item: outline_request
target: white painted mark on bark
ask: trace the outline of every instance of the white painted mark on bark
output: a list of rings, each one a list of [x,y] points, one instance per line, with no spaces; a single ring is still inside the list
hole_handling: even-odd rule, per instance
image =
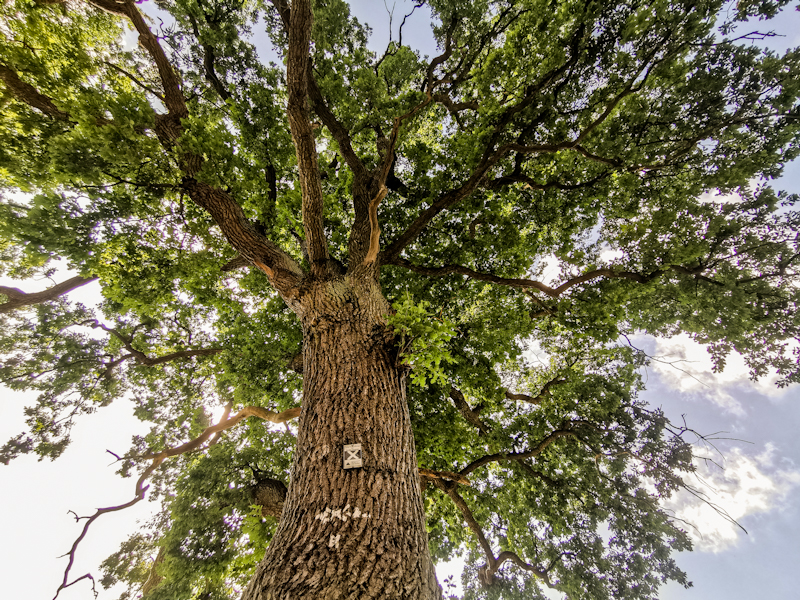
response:
[[[335,535],[331,535],[330,538],[328,546],[331,548],[339,549],[339,541],[341,536],[342,535],[339,534]]]
[[[343,509],[333,509],[330,507],[326,507],[325,511],[315,514],[315,520],[319,520],[324,524],[337,519],[343,522],[345,522],[350,519],[369,518],[371,513],[364,513],[357,507],[351,510],[349,503]]]

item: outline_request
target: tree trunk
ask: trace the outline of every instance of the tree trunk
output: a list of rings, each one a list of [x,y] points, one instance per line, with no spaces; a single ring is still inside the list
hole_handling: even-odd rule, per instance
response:
[[[429,553],[414,442],[406,400],[404,376],[396,363],[396,352],[382,317],[389,309],[376,284],[354,286],[349,278],[317,284],[301,299],[304,334],[304,393],[290,486],[277,531],[242,600],[436,599],[442,598]],[[344,445],[361,444],[363,467],[343,469]]]

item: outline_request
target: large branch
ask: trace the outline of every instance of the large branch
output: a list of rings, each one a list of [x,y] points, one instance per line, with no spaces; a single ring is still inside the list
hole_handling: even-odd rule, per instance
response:
[[[40,292],[30,293],[26,293],[16,288],[0,286],[0,293],[8,297],[8,301],[0,305],[0,313],[7,313],[22,307],[34,305],[53,300],[73,290],[98,279],[97,277],[87,278],[76,276]]]
[[[329,257],[323,224],[323,199],[315,140],[307,110],[308,83],[310,66],[309,50],[313,17],[310,0],[294,0],[291,5],[286,62],[288,96],[287,109],[292,137],[296,151],[302,196],[302,216],[309,257],[312,265],[312,272],[323,274]]]
[[[56,120],[66,121],[69,119],[69,115],[57,108],[50,98],[42,94],[31,85],[21,80],[15,71],[3,63],[0,63],[0,79],[6,86],[9,91],[20,101],[38,110],[44,114]]]
[[[208,211],[228,241],[243,257],[266,273],[273,285],[291,306],[302,277],[302,271],[292,258],[277,245],[258,233],[247,219],[238,203],[224,190],[197,181],[193,178],[203,164],[204,158],[196,153],[182,152],[178,157],[179,165],[185,176],[182,186],[196,204]],[[157,115],[155,130],[159,140],[166,150],[171,150],[184,131],[182,120],[190,115],[182,92],[180,79],[156,36],[150,30],[133,0],[86,0],[94,6],[127,17],[131,22],[139,35],[139,42],[146,49],[157,68],[164,93],[163,101],[167,111],[167,115]]]
[[[261,235],[246,217],[241,207],[226,191],[188,178],[184,182],[184,187],[193,201],[209,213],[233,248],[243,257],[266,273],[272,284],[280,293],[290,306],[298,294],[298,288],[303,277],[303,272],[297,263],[276,244]]]

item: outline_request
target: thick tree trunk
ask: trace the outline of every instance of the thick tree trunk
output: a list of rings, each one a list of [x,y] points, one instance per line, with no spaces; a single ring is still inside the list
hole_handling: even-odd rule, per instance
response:
[[[303,297],[304,355],[304,394],[291,481],[279,527],[255,576],[243,596],[243,600],[434,599],[442,598],[429,554],[413,435],[405,395],[405,384],[381,315],[389,310],[376,285],[353,287],[349,281],[340,280],[317,285]],[[343,446],[361,443],[363,467],[343,469]]]

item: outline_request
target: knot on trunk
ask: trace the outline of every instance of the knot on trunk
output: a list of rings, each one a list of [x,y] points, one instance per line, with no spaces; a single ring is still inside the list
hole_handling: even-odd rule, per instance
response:
[[[262,516],[271,516],[280,518],[288,491],[287,487],[281,481],[274,479],[266,478],[258,481],[250,490],[253,503],[261,507]]]

